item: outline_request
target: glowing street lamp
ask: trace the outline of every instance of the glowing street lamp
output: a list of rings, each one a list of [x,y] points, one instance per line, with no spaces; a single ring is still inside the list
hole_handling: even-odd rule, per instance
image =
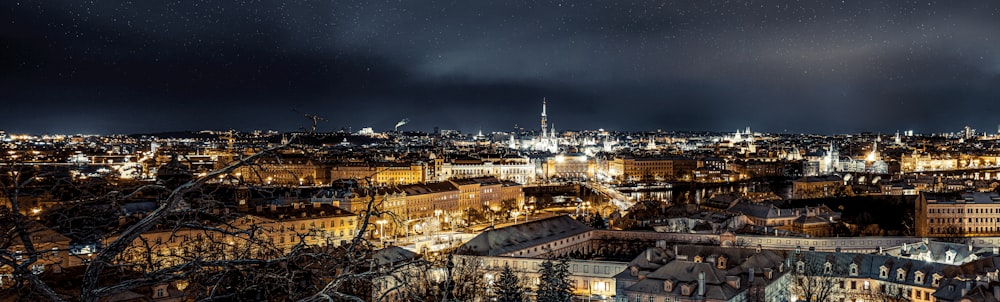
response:
[[[379,237],[383,247],[385,246],[384,239],[384,225],[388,222],[384,219],[380,219],[375,222],[379,225],[380,229],[379,230]]]

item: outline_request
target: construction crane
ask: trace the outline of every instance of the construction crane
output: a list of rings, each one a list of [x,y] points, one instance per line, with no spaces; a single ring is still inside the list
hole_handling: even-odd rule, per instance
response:
[[[304,117],[312,122],[311,130],[310,134],[315,134],[317,127],[319,121],[326,121],[328,120],[324,118],[314,114],[304,114]]]
[[[233,151],[234,143],[236,139],[236,137],[234,134],[235,130],[231,129],[226,133],[228,134],[219,137],[219,138],[227,140],[228,144],[228,151],[231,152]]]

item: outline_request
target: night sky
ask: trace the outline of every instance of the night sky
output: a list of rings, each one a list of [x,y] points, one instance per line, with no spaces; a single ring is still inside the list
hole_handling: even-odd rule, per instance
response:
[[[759,131],[834,133],[869,131],[886,133],[910,129],[920,132],[954,131],[968,125],[993,133],[1000,121],[1000,3],[996,1],[878,1],[874,0],[736,1],[420,1],[416,0],[300,1],[222,1],[8,0],[0,2],[0,131],[36,133],[128,133],[229,128],[295,130],[308,124],[302,113],[315,113],[329,120],[320,124],[320,132],[370,126],[379,131],[389,130],[401,118],[413,120],[401,129],[429,131],[435,126],[466,131],[507,131],[514,127],[537,128],[542,97],[549,100],[549,121],[559,129],[670,130],[735,130],[750,126]]]

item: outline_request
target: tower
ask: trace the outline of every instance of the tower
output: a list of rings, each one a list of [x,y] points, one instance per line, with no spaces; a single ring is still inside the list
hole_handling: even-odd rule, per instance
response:
[[[839,152],[833,142],[831,142],[830,145],[830,152],[831,168],[830,172],[835,172],[840,170],[840,162],[839,164],[840,157]]]
[[[873,162],[877,160],[879,160],[878,147],[878,141],[876,140],[875,142],[874,140],[872,145],[871,150],[866,158],[867,162]]]
[[[543,106],[541,114],[541,125],[542,137],[546,137],[547,125],[546,102],[546,100],[543,96]]]

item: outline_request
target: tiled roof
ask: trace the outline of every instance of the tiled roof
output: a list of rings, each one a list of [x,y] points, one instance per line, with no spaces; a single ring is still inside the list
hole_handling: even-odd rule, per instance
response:
[[[482,256],[496,256],[536,245],[554,241],[578,235],[591,230],[591,228],[580,222],[565,215],[562,215],[486,231],[481,233],[459,248],[461,252]]]

